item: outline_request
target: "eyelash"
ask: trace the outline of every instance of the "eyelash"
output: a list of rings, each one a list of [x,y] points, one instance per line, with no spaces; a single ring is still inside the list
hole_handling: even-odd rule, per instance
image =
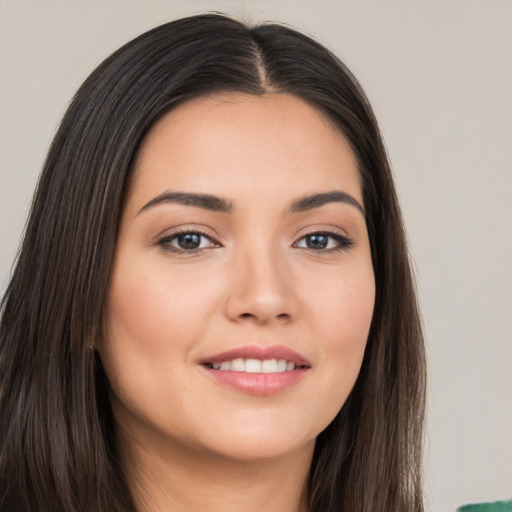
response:
[[[316,236],[320,236],[329,238],[334,239],[338,246],[325,249],[316,249],[308,247],[304,247],[303,249],[309,250],[314,252],[318,254],[325,253],[330,253],[334,252],[347,251],[351,249],[354,244],[354,240],[342,234],[337,232],[327,231],[313,231],[302,236],[298,241],[294,243],[294,247],[299,242],[309,237]]]
[[[209,235],[199,230],[196,229],[192,230],[184,230],[165,237],[157,241],[156,245],[160,246],[166,251],[181,255],[193,255],[198,254],[204,250],[213,247],[218,247],[221,245]],[[345,251],[350,250],[354,244],[354,240],[339,233],[327,231],[316,231],[303,235],[294,245],[294,247],[311,251],[318,254]],[[200,238],[206,238],[213,244],[208,247],[200,247],[192,249],[185,249],[172,246],[171,243],[178,238],[188,235],[196,235]],[[335,240],[338,246],[322,249],[316,249],[309,247],[297,247],[297,244],[303,240],[315,236],[320,236],[329,238]]]
[[[201,248],[189,249],[189,250],[177,247],[170,245],[172,241],[176,240],[179,236],[193,235],[197,235],[201,238],[206,238],[213,244],[209,247],[217,247],[221,245],[214,240],[211,236],[197,229],[191,230],[185,230],[174,233],[172,235],[166,236],[161,239],[157,241],[157,245],[161,247],[165,250],[176,254],[183,255],[189,255],[198,254],[202,251],[208,247]]]

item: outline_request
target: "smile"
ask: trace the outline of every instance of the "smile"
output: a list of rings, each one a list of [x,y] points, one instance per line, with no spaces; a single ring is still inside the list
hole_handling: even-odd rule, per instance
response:
[[[214,382],[238,392],[261,396],[274,395],[298,384],[311,369],[310,363],[300,354],[285,346],[265,346],[250,345],[237,348],[211,356],[199,361],[202,367]]]
[[[293,361],[288,361],[285,359],[266,359],[262,360],[249,358],[245,359],[241,358],[231,360],[218,363],[210,363],[209,366],[216,370],[217,370],[252,373],[280,373],[294,370],[296,366]]]

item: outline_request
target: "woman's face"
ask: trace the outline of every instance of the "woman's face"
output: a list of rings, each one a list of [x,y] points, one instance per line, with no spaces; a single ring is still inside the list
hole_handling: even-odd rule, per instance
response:
[[[114,413],[120,427],[138,444],[246,460],[265,459],[312,448],[315,439],[339,411],[355,383],[363,357],[374,305],[374,278],[355,157],[343,136],[315,109],[292,95],[274,94],[263,97],[227,94],[188,101],[161,119],[146,136],[138,155],[122,218],[106,313],[105,337],[98,349],[111,384]]]

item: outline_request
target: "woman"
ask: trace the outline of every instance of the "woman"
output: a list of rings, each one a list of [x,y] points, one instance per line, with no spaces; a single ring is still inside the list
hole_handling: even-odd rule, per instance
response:
[[[251,27],[217,14],[181,19],[147,32],[113,54],[88,78],[71,103],[50,150],[37,191],[16,269],[3,301],[1,332],[1,510],[132,511],[154,510],[405,511],[422,510],[421,451],[425,377],[423,342],[401,219],[385,150],[371,108],[353,76],[331,53],[307,37],[277,24]]]

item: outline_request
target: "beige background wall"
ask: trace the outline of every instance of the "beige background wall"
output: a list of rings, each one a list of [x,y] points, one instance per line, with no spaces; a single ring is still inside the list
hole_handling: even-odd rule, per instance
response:
[[[269,1],[61,0],[0,0],[0,292],[4,291],[39,170],[50,140],[71,96],[95,65],[121,44],[149,28],[176,17],[211,10],[221,11],[249,20],[281,20],[314,36],[337,53],[360,79],[375,107],[391,156],[416,264],[428,344],[430,377],[426,475],[429,510],[444,512],[470,501],[512,497],[512,3],[508,0]]]

